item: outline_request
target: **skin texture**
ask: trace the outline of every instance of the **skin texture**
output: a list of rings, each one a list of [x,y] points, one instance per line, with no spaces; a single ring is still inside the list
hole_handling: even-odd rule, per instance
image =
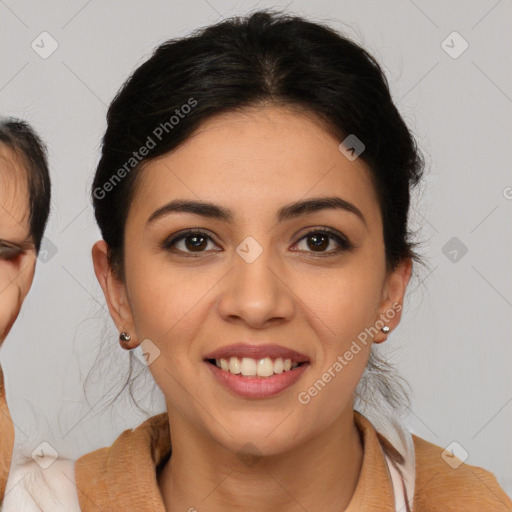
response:
[[[354,392],[368,361],[372,340],[305,406],[296,397],[317,381],[350,346],[353,340],[396,304],[401,305],[411,273],[411,260],[406,260],[392,274],[386,275],[382,220],[367,166],[359,159],[350,162],[338,149],[339,141],[311,114],[301,114],[284,107],[268,106],[213,117],[175,151],[145,165],[125,225],[125,281],[114,276],[110,269],[104,240],[96,243],[92,251],[95,270],[117,328],[133,336],[124,348],[132,348],[148,338],[161,352],[149,368],[166,398],[174,453],[158,478],[167,511],[188,510],[195,506],[200,510],[343,510],[349,503],[358,480],[363,452],[353,415]],[[271,398],[253,399],[237,397],[217,383],[203,359],[208,352],[244,340],[257,344],[276,343],[308,355],[311,364],[294,386]],[[233,224],[188,213],[172,213],[147,225],[147,220],[156,209],[177,198],[215,202],[235,212]],[[277,223],[276,213],[282,206],[301,200],[336,195],[355,205],[363,214],[367,225],[352,213],[341,210],[324,210]],[[329,227],[345,235],[356,248],[336,253],[337,241],[328,239],[319,250],[305,233]],[[178,241],[174,252],[161,247],[165,239],[185,228],[200,228],[209,236],[199,250],[185,240]],[[263,252],[252,264],[243,260],[235,250],[248,235],[256,239]],[[387,323],[393,331],[400,319],[399,310]],[[379,331],[373,341],[382,342],[387,336]],[[249,465],[240,454],[253,457]]]
[[[0,240],[17,246],[19,250],[8,248],[0,241],[0,344],[3,342],[19,313],[22,304],[29,290],[33,280],[35,270],[36,254],[35,248],[29,232],[29,214],[28,191],[23,164],[18,156],[9,148],[0,143]]]
[[[29,233],[29,209],[27,184],[25,178],[26,174],[18,157],[14,152],[4,145],[0,143],[0,348],[18,315],[22,304],[30,288],[34,276],[36,255],[35,248]],[[14,428],[5,399],[4,376],[0,366],[0,504],[2,501],[11,461],[14,438]]]

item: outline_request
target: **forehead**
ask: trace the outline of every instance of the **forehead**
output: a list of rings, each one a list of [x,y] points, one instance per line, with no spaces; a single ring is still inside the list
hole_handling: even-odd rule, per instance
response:
[[[29,209],[29,201],[28,192],[27,173],[22,160],[17,153],[1,142],[0,145],[0,237],[5,238],[9,236],[25,236],[28,229]]]
[[[145,211],[165,203],[174,198],[205,199],[221,203],[234,210],[239,217],[267,215],[270,210],[277,210],[282,204],[313,196],[338,195],[356,204],[372,222],[380,216],[369,169],[360,158],[350,162],[339,150],[340,139],[315,115],[282,107],[267,106],[216,116],[201,124],[188,140],[170,153],[146,164],[139,177],[133,208]]]

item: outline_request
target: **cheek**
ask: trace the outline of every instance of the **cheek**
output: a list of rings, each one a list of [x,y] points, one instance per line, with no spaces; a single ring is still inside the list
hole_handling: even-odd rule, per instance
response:
[[[297,280],[293,290],[305,305],[304,314],[308,314],[310,322],[314,322],[316,331],[323,342],[324,354],[332,359],[333,353],[343,353],[354,339],[377,321],[376,315],[381,301],[382,290],[380,286],[380,277],[375,269],[370,269],[362,266],[352,265],[315,276],[310,275]]]
[[[30,251],[12,260],[0,260],[0,343],[6,337],[12,326],[18,316],[23,302],[30,288],[34,274],[35,266],[35,251]]]
[[[0,288],[1,292],[0,311],[0,343],[4,340],[10,330],[20,311],[22,300],[22,293],[16,281],[12,281],[11,273],[2,268],[0,271]],[[0,267],[2,266],[4,262],[0,262]]]
[[[181,272],[179,268],[171,269],[169,265],[161,264],[154,260],[145,265],[143,260],[127,268],[126,276],[130,276],[127,287],[134,324],[139,340],[150,339],[162,350],[180,350],[185,345],[179,340],[190,340],[201,325],[205,308],[208,298],[207,291],[214,285],[215,281],[208,271],[193,273],[189,270]]]
[[[157,348],[147,342],[144,348],[159,354],[148,367],[156,383],[165,396],[168,408],[196,423],[201,414],[192,407],[190,396],[201,390],[201,394],[192,401],[204,404],[204,384],[201,380],[202,373],[197,368],[203,364],[200,355],[200,344],[193,342],[200,338],[199,333],[212,306],[207,291],[216,284],[205,271],[203,276],[187,272],[186,276],[177,269],[170,269],[170,266],[156,264],[154,260],[146,266],[141,258],[138,264],[131,267],[126,266],[126,275],[130,277],[126,284],[136,334],[139,341],[150,340]]]
[[[303,313],[307,314],[320,343],[317,362],[311,368],[311,372],[301,388],[297,397],[298,402],[308,410],[312,417],[322,418],[321,425],[333,420],[350,401],[366,367],[375,331],[370,330],[375,324],[382,291],[378,284],[380,279],[375,270],[353,266],[321,279],[317,278],[314,287],[309,280],[303,282],[298,294],[307,307]]]

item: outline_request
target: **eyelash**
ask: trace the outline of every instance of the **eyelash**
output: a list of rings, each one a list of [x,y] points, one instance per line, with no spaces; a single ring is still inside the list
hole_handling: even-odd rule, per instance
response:
[[[23,252],[22,248],[16,245],[6,241],[0,239],[0,260],[9,261],[13,260]]]
[[[296,243],[298,243],[312,234],[319,234],[328,236],[329,240],[334,240],[340,247],[337,249],[323,252],[305,251],[307,252],[311,252],[316,257],[326,257],[335,255],[354,248],[350,241],[336,231],[326,228],[322,228],[320,229],[313,229],[304,234]],[[189,229],[176,236],[167,240],[162,244],[162,248],[169,251],[186,254],[186,257],[191,257],[196,258],[202,256],[200,255],[207,251],[198,251],[196,253],[178,250],[173,247],[176,243],[187,238],[195,236],[201,236],[215,243],[213,239],[206,233],[200,230]],[[303,251],[296,251],[299,252],[305,252]]]

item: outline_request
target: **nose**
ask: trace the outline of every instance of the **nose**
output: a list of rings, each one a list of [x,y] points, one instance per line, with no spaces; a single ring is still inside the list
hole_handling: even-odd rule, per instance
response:
[[[270,249],[265,249],[253,260],[244,257],[243,252],[234,253],[232,269],[223,281],[223,288],[218,305],[219,313],[224,320],[232,322],[238,320],[255,329],[268,327],[274,324],[290,320],[294,312],[294,304],[293,293],[286,281],[285,272],[282,268]]]

